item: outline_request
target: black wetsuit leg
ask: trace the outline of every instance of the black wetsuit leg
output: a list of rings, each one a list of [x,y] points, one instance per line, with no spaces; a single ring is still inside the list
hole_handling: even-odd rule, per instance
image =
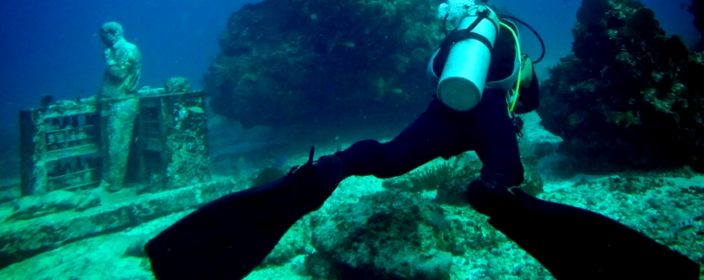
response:
[[[389,142],[381,143],[375,140],[365,140],[357,142],[347,149],[337,154],[345,163],[347,175],[373,175],[380,178],[387,178],[401,175],[437,157],[448,157],[466,151],[467,144],[462,141],[461,132],[466,126],[459,114],[447,108],[435,98],[423,113],[397,136]]]
[[[352,145],[349,149],[338,153],[347,167],[347,175],[374,175],[380,178],[386,178],[401,175],[437,157],[447,158],[465,151],[476,150],[483,163],[482,179],[504,186],[518,186],[523,180],[523,168],[520,159],[516,135],[512,120],[508,114],[506,103],[503,93],[495,91],[487,90],[478,107],[466,112],[459,112],[449,109],[435,98],[426,110],[410,125],[391,141],[383,143],[373,140],[363,140]]]
[[[521,160],[515,128],[512,120],[508,113],[506,101],[501,93],[488,91],[482,99],[483,106],[478,107],[477,118],[481,115],[481,120],[473,122],[472,133],[476,133],[476,151],[483,164],[481,175],[482,180],[501,186],[507,187],[520,185],[524,179],[524,170]]]

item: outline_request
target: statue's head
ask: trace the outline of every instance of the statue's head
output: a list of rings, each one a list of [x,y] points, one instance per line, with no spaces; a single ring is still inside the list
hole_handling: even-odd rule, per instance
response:
[[[110,47],[114,45],[118,41],[124,38],[124,34],[123,29],[120,23],[116,22],[107,22],[102,25],[99,31],[101,39],[106,46]]]

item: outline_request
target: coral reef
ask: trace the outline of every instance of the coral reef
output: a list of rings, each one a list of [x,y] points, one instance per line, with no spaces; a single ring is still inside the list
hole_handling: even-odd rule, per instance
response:
[[[422,109],[430,96],[430,83],[423,83],[425,64],[440,38],[431,2],[360,0],[326,1],[320,0],[293,0],[277,1],[265,0],[260,3],[248,5],[233,14],[220,41],[221,51],[205,77],[206,91],[213,99],[212,105],[215,112],[239,121],[245,126],[264,125],[277,126],[295,124],[303,129],[317,125],[316,130],[325,125],[334,130],[358,122],[368,123],[370,119],[381,118],[388,121],[409,119]]]
[[[306,253],[299,249],[299,254],[305,254],[305,271],[296,272],[301,275],[308,275],[316,279],[494,279],[510,277],[537,279],[547,279],[549,273],[502,234],[490,227],[484,216],[474,211],[466,203],[453,205],[439,202],[434,190],[422,190],[418,191],[390,189],[379,178],[355,177],[345,181],[319,211],[310,216],[303,226],[308,226],[308,237],[284,238],[284,242],[308,242],[315,248]],[[450,163],[438,160],[431,164],[445,169]],[[279,243],[286,248],[301,245]],[[405,178],[407,188],[412,188],[409,178]],[[461,160],[468,165],[474,165],[475,161]],[[430,170],[419,170],[415,172],[430,172]],[[453,168],[459,166],[452,162]]]
[[[450,244],[440,236],[447,234],[451,225],[444,215],[442,209],[409,193],[385,191],[365,198],[357,204],[339,205],[346,208],[346,211],[336,211],[330,219],[319,219],[313,222],[318,224],[312,236],[313,245],[318,251],[319,256],[313,256],[313,258],[325,256],[326,261],[332,261],[337,272],[352,279],[448,279],[453,256],[447,250]],[[331,276],[318,275],[324,278]]]
[[[383,187],[392,191],[401,191],[419,194],[430,191],[436,191],[434,202],[450,205],[461,206],[466,206],[467,204],[464,193],[468,184],[473,180],[479,179],[482,164],[477,156],[472,153],[464,153],[446,160],[442,159],[437,159],[405,175],[394,178],[386,179],[382,184]],[[538,161],[533,157],[528,157],[523,159],[526,163],[524,172],[525,180],[520,186],[522,190],[533,195],[537,195],[543,192],[543,182],[538,165]]]
[[[576,159],[582,168],[600,171],[616,168],[657,168],[690,165],[697,170],[704,171],[704,94],[704,83],[701,78],[704,74],[704,53],[691,53],[677,36],[667,37],[655,17],[653,11],[634,0],[584,0],[577,14],[578,23],[574,28],[573,54],[564,57],[558,65],[551,69],[551,77],[544,88],[542,108],[538,109],[545,128],[564,139],[560,149]]]
[[[581,180],[576,182],[570,187],[541,195],[541,198],[591,210],[603,214],[624,224],[687,256],[696,262],[701,263],[704,259],[704,239],[701,238],[704,233],[704,225],[702,221],[704,202],[704,195],[701,176],[689,178],[673,177],[669,174],[640,173],[642,174],[619,174]]]
[[[311,216],[307,224],[311,235],[309,241],[315,249],[306,255],[306,273],[320,279],[456,279],[458,275],[474,275],[478,278],[512,274],[521,275],[545,275],[544,271],[530,259],[520,256],[525,262],[522,269],[514,270],[516,263],[499,268],[482,268],[482,261],[491,259],[496,256],[497,252],[512,246],[504,236],[487,225],[485,217],[472,210],[464,199],[464,190],[469,182],[479,177],[481,166],[478,157],[468,153],[447,160],[437,159],[414,171],[401,177],[383,180],[381,190],[377,191],[366,185],[362,191],[358,185],[353,188],[341,187],[321,211]],[[542,179],[529,168],[525,187],[529,191],[535,193],[542,191]],[[473,260],[462,267],[456,267],[458,260]],[[349,179],[345,184],[363,185],[360,181]],[[355,199],[345,192],[354,193]],[[292,245],[279,245],[287,248]],[[336,200],[345,197],[341,202]]]

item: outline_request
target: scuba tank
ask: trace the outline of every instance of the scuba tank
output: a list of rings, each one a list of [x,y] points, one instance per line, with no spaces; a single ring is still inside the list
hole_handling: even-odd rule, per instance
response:
[[[474,0],[448,0],[448,2],[440,4],[438,17],[443,20],[443,30],[447,35],[428,63],[427,71],[436,89],[435,95],[440,101],[453,110],[462,111],[471,110],[481,99],[484,89],[498,89],[508,91],[507,100],[509,113],[523,113],[534,110],[538,106],[537,88],[526,91],[527,95],[518,94],[523,89],[530,89],[533,84],[533,64],[539,63],[545,55],[545,44],[537,31],[524,21],[510,15],[496,14],[489,6],[476,4]],[[492,59],[504,60],[503,53],[496,57],[494,45],[508,38],[512,41],[515,49],[512,71],[486,81],[492,75],[488,72]],[[542,48],[539,58],[533,60],[521,51],[521,47],[517,23],[521,24],[532,31]],[[446,25],[449,20],[453,20],[455,28],[448,34]]]
[[[436,92],[438,99],[450,108],[459,111],[468,111],[475,107],[481,99],[482,93],[486,85],[486,80],[491,59],[491,52],[499,32],[500,21],[496,13],[487,6],[483,5],[466,6],[466,15],[460,19],[456,31],[452,33],[460,40],[445,40],[444,44],[450,44],[446,62],[437,86]]]

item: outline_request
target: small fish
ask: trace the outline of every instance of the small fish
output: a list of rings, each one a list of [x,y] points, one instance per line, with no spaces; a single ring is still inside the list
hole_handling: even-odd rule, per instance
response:
[[[202,107],[198,106],[191,106],[193,107],[188,107],[188,110],[191,112],[198,114],[203,114],[205,113]]]
[[[689,232],[697,226],[697,222],[703,220],[704,220],[704,215],[700,215],[693,218],[676,223],[674,227],[673,234],[674,238],[677,238],[687,232]]]

